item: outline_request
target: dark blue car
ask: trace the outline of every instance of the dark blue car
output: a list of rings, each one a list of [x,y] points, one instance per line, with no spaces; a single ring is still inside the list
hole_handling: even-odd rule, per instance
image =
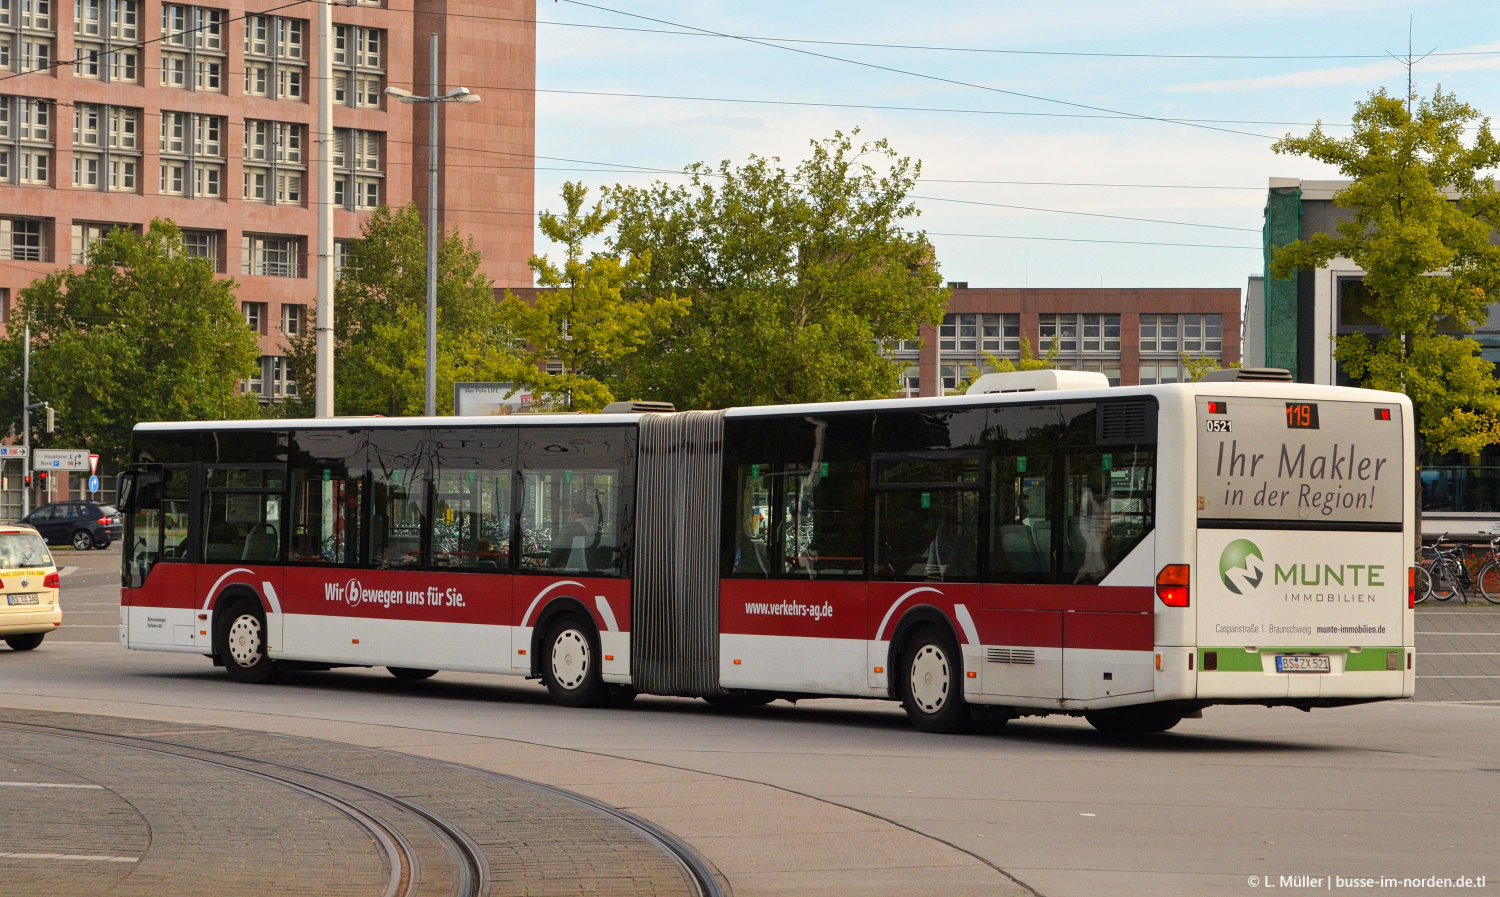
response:
[[[105,548],[123,534],[123,522],[116,507],[90,501],[66,501],[46,504],[38,507],[19,522],[34,527],[49,544],[72,544],[76,549]]]

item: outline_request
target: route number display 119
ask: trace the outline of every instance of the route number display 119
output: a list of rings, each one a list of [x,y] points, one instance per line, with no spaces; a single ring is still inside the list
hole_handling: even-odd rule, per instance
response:
[[[1308,402],[1286,402],[1285,411],[1288,429],[1319,429],[1317,404]]]

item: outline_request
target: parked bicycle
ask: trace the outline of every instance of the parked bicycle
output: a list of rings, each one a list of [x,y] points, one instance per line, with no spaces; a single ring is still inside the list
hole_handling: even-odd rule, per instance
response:
[[[1486,601],[1493,604],[1500,604],[1500,536],[1493,537],[1488,544],[1487,556],[1476,574],[1471,575],[1469,568],[1462,555],[1462,548],[1456,544],[1445,545],[1448,536],[1445,532],[1432,546],[1423,546],[1419,549],[1415,577],[1415,602],[1421,603],[1431,599],[1446,601],[1456,596],[1461,603],[1467,604],[1469,591],[1473,590]]]
[[[1491,604],[1500,604],[1500,534],[1489,539],[1486,556],[1475,576],[1478,593],[1486,601]]]

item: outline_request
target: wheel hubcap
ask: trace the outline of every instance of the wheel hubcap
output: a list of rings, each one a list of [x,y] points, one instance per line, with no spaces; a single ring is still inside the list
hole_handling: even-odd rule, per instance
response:
[[[257,618],[247,614],[236,618],[231,624],[227,634],[228,649],[231,657],[238,666],[245,668],[253,667],[260,659],[262,650],[261,627]]]
[[[952,677],[948,660],[944,652],[935,645],[925,643],[916,653],[911,663],[910,695],[917,706],[924,712],[929,714],[939,712],[946,702],[950,691]]]
[[[580,687],[588,676],[590,661],[590,647],[586,638],[577,629],[568,629],[558,634],[553,645],[551,655],[551,668],[554,679],[561,687],[570,690]]]
[[[579,687],[588,676],[588,640],[574,627],[560,632],[552,644],[552,677],[556,683],[569,690]]]

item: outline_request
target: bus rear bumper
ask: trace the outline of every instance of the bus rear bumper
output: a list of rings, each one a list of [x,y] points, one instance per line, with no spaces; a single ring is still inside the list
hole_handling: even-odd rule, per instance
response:
[[[1203,648],[1196,650],[1197,698],[1201,700],[1227,699],[1240,700],[1263,698],[1271,701],[1295,703],[1302,700],[1355,699],[1388,699],[1412,697],[1415,682],[1413,648],[1400,646],[1353,648]],[[1309,668],[1296,671],[1282,671],[1296,664]]]

